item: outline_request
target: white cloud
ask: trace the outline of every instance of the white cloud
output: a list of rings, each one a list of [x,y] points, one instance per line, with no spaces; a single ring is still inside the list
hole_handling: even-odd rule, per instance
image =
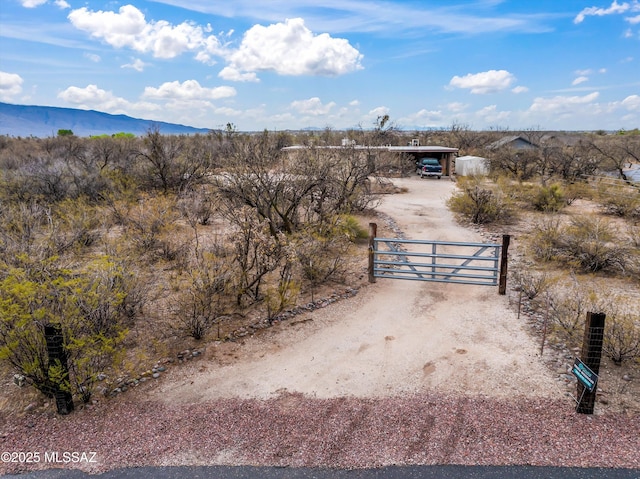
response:
[[[34,8],[46,4],[50,0],[19,0],[23,7],[28,8]],[[54,0],[54,4],[60,8],[65,9],[70,8],[69,3],[64,0]]]
[[[511,112],[507,111],[498,111],[496,105],[490,105],[483,108],[475,113],[476,116],[481,119],[488,124],[499,122],[506,120],[511,116]]]
[[[455,113],[459,113],[465,110],[469,107],[469,106],[470,105],[459,102],[454,102],[447,104],[447,109],[451,112]]]
[[[222,79],[230,81],[249,82],[257,82],[261,81],[257,78],[256,72],[249,72],[243,73],[239,71],[233,67],[227,66],[220,71],[218,75]]]
[[[302,18],[288,19],[283,23],[278,23],[267,26],[255,25],[246,32],[238,48],[232,48],[227,44],[223,45],[217,36],[207,34],[213,30],[209,24],[204,27],[188,22],[174,25],[164,20],[147,21],[142,11],[130,4],[119,7],[119,11],[91,11],[86,6],[69,12],[68,18],[74,27],[116,48],[127,48],[143,53],[149,53],[158,58],[174,58],[186,52],[194,52],[197,61],[210,65],[216,64],[214,57],[222,57],[229,63],[218,75],[225,80],[252,82],[259,81],[255,72],[272,71],[282,75],[309,75],[336,76],[360,69],[363,56],[344,39],[332,37],[325,33],[316,35],[307,28]],[[231,32],[219,35],[226,38]]]
[[[86,53],[85,52],[84,57],[95,63],[97,63],[101,61],[101,57],[99,55],[90,53]]]
[[[419,110],[419,111],[399,119],[400,123],[409,127],[414,126],[434,126],[439,124],[442,122],[443,116],[441,111],[436,111],[424,109]]]
[[[524,86],[516,86],[518,87],[514,87],[511,91],[515,94],[525,93],[529,91],[529,88]]]
[[[123,68],[130,68],[135,70],[139,72],[143,72],[145,68],[148,64],[139,59],[135,58],[131,63],[124,64],[120,67]]]
[[[637,15],[633,17],[629,17],[625,18],[625,20],[633,25],[640,24],[640,15]]]
[[[575,86],[588,81],[590,79],[586,76],[580,76],[573,80],[572,85]]]
[[[223,86],[212,88],[202,87],[197,80],[188,80],[181,83],[177,81],[163,83],[159,88],[150,87],[146,87],[143,94],[143,98],[152,99],[168,99],[188,101],[195,100],[213,100],[231,97],[236,95],[236,91],[233,87]]]
[[[332,76],[345,74],[362,68],[361,63],[363,56],[344,39],[334,38],[325,33],[316,35],[307,28],[302,18],[286,19],[284,23],[272,24],[268,26],[255,25],[246,32],[239,48],[226,56],[230,66],[222,72],[227,79],[242,72],[273,71],[281,75],[309,75]]]
[[[636,11],[638,7],[638,2],[634,0],[633,4],[626,2],[619,4],[614,0],[609,8],[588,7],[583,9],[574,19],[574,23],[578,24],[583,22],[587,16],[604,16],[614,14],[621,14],[631,10],[632,11]]]
[[[20,94],[22,90],[23,79],[17,74],[0,71],[0,98],[4,101],[9,101],[14,100],[16,96]]]
[[[363,116],[363,120],[372,125],[376,124],[378,119],[390,113],[390,108],[384,106],[380,106],[371,110],[365,115]]]
[[[99,88],[95,84],[91,84],[84,88],[72,86],[61,92],[57,96],[61,99],[78,107],[88,109],[94,108],[109,111],[124,111],[131,105],[127,100],[114,96],[113,93]]]
[[[20,0],[23,7],[28,8],[34,8],[44,4],[49,0]]]
[[[85,7],[71,11],[68,17],[71,22],[77,29],[88,32],[92,37],[102,39],[107,43],[117,48],[127,47],[143,53],[152,53],[155,58],[173,58],[187,51],[204,50],[208,52],[218,51],[220,47],[219,41],[213,36],[206,36],[202,27],[185,22],[175,26],[166,21],[147,22],[143,13],[131,4],[120,7],[118,13],[107,11],[90,11]]]
[[[390,110],[389,108],[384,106],[380,106],[373,109],[369,111],[369,115],[372,117],[376,118],[379,116],[383,116],[389,114]]]
[[[551,98],[543,98],[541,97],[535,98],[530,110],[536,112],[559,113],[570,112],[578,107],[594,102],[598,98],[599,94],[598,92],[593,92],[584,96],[558,96]]]
[[[316,116],[328,114],[332,108],[336,106],[336,102],[330,102],[324,105],[318,97],[314,97],[306,100],[293,101],[290,106],[300,114]]]
[[[89,85],[83,88],[72,86],[59,93],[58,97],[76,108],[91,109],[117,114],[122,113],[142,118],[206,127],[210,126],[212,111],[215,115],[226,116],[247,116],[251,110],[241,112],[226,108],[216,108],[210,100],[235,95],[235,90],[229,87],[209,88],[203,88],[195,79],[182,83],[176,82],[166,83],[157,88],[147,87],[144,91],[139,101],[132,101],[116,96],[112,92],[104,90],[95,85]]]
[[[623,107],[631,111],[635,111],[640,112],[640,96],[638,95],[632,95],[627,97],[621,102],[621,103]]]
[[[464,89],[469,89],[472,94],[483,94],[499,92],[508,88],[514,83],[516,79],[514,75],[505,70],[489,70],[489,71],[473,74],[468,74],[462,77],[458,76],[454,76],[449,82],[449,86]]]

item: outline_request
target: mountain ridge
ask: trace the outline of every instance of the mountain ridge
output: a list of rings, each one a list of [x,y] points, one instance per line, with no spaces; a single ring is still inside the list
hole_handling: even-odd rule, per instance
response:
[[[0,135],[5,135],[19,137],[51,137],[57,135],[58,130],[71,130],[77,136],[111,135],[122,132],[131,133],[137,136],[143,135],[153,128],[158,128],[162,134],[185,134],[208,133],[210,129],[193,127],[185,125],[158,121],[135,118],[122,114],[115,115],[94,110],[86,110],[58,107],[31,105],[21,105],[0,102]]]

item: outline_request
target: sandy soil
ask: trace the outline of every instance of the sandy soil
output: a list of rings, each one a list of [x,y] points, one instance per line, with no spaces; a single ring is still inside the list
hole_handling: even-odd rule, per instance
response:
[[[354,397],[387,397],[413,393],[432,392],[476,394],[492,397],[533,396],[560,399],[563,394],[554,375],[544,366],[537,353],[537,347],[525,329],[524,319],[519,321],[504,296],[499,296],[496,287],[461,285],[385,279],[378,279],[377,283],[363,289],[357,296],[274,327],[264,334],[244,340],[242,345],[234,345],[238,359],[231,362],[219,362],[215,351],[204,360],[168,372],[161,383],[151,390],[149,400],[190,403],[222,398],[269,398],[285,393],[300,393],[317,398]],[[407,188],[407,193],[385,196],[378,210],[392,217],[408,239],[427,239],[478,242],[484,241],[479,234],[457,225],[444,204],[455,188],[451,181],[412,177],[394,180],[397,186]]]

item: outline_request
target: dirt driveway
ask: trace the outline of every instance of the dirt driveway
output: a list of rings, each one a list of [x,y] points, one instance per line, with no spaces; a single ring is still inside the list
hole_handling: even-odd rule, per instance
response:
[[[376,284],[366,287],[355,297],[280,324],[261,336],[244,340],[238,360],[223,364],[212,358],[201,360],[187,368],[170,371],[151,393],[153,400],[190,403],[220,398],[269,398],[285,392],[296,392],[317,398],[352,397],[384,397],[431,391],[485,395],[495,397],[535,395],[558,399],[563,395],[555,377],[540,361],[536,345],[525,330],[524,320],[518,321],[506,298],[498,295],[496,287],[445,284],[379,279]],[[399,186],[408,189],[406,193],[386,196],[378,209],[394,219],[407,238],[461,241],[484,241],[477,233],[457,225],[444,204],[455,188],[451,181],[412,177],[393,180]]]

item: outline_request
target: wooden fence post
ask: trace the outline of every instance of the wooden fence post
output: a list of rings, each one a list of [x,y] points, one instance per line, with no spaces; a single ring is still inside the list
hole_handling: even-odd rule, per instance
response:
[[[374,252],[375,244],[374,240],[377,234],[377,223],[369,223],[369,235],[368,258],[368,281],[371,283],[375,283],[376,279],[374,275]]]
[[[500,263],[499,282],[499,295],[506,295],[507,278],[508,268],[508,250],[510,242],[510,235],[503,235],[502,238],[501,259]]]
[[[602,352],[605,321],[606,314],[588,312],[585,327],[581,357],[582,362],[598,376],[600,364]],[[576,410],[578,413],[589,414],[593,414],[596,399],[597,383],[591,392],[582,382],[578,381],[577,388],[577,392],[578,402]]]

